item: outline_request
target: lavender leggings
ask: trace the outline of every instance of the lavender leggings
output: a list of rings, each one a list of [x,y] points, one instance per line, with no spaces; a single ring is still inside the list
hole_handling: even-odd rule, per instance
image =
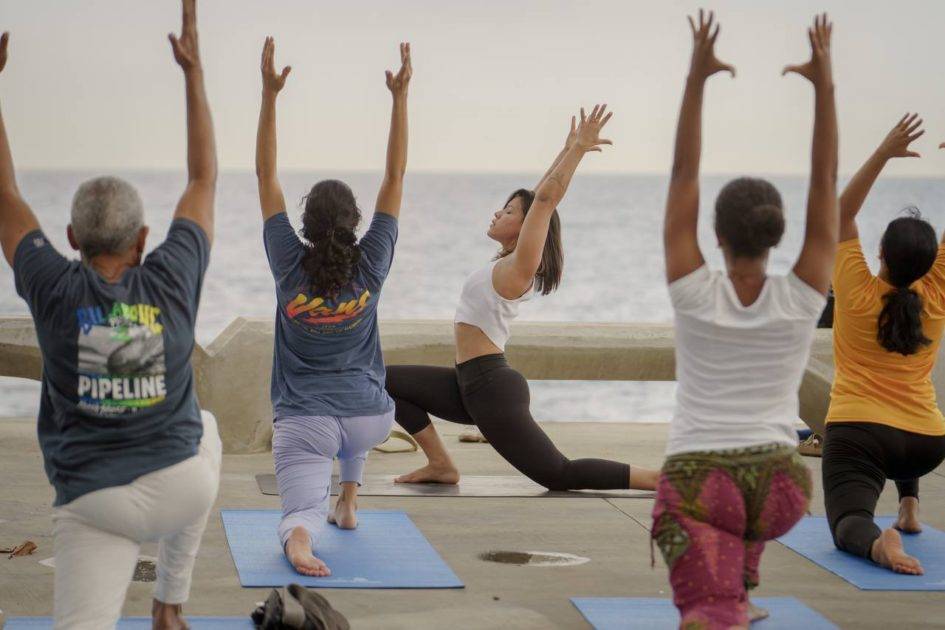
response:
[[[281,497],[283,518],[277,530],[283,546],[294,528],[301,526],[307,530],[314,545],[325,524],[328,513],[333,458],[338,457],[340,465],[340,482],[361,482],[364,463],[370,449],[386,440],[394,420],[394,409],[381,415],[350,417],[320,416],[292,416],[278,418],[274,425],[273,452],[278,489]]]

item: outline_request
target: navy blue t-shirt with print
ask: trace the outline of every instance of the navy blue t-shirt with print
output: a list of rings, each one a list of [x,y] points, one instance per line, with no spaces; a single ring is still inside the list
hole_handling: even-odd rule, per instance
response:
[[[202,436],[202,424],[195,392],[191,356],[194,346],[194,329],[202,283],[209,256],[209,242],[204,231],[190,220],[178,219],[171,224],[166,240],[146,257],[142,265],[126,270],[117,283],[108,283],[91,268],[59,254],[39,229],[27,235],[17,247],[13,263],[17,292],[27,303],[32,314],[43,359],[42,387],[38,423],[38,435],[48,477],[56,492],[55,505],[63,505],[89,492],[130,483],[140,476],[195,456]]]
[[[398,228],[397,219],[376,211],[369,228],[359,243],[361,257],[350,284],[335,297],[313,294],[311,279],[301,265],[306,248],[294,231],[285,212],[268,219],[264,226],[265,249],[275,281],[277,304],[271,396],[275,417],[322,415],[347,417],[385,413],[393,408],[393,402],[385,391],[385,371],[378,332],[377,307],[381,289],[391,266]]]

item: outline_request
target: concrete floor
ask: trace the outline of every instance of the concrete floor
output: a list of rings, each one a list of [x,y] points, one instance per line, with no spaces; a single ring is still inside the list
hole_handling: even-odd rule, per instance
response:
[[[648,530],[652,499],[531,499],[363,497],[359,507],[405,510],[466,585],[463,590],[328,590],[322,591],[356,628],[504,628],[588,628],[568,599],[573,596],[670,596],[665,568],[657,552],[656,568],[651,568]],[[0,420],[0,547],[30,539],[40,546],[34,556],[0,560],[0,607],[8,616],[51,615],[53,570],[38,563],[52,555],[51,510],[52,492],[44,476],[32,422]],[[945,593],[862,592],[775,542],[764,555],[759,596],[796,596],[843,628],[945,628]],[[566,455],[616,458],[643,466],[659,466],[668,425],[644,424],[548,423],[545,428]],[[191,601],[184,610],[191,615],[247,615],[269,589],[241,589],[224,538],[219,517],[210,518],[196,567]],[[272,471],[271,454],[226,456],[217,507],[278,508],[278,498],[259,494],[253,474]],[[516,474],[488,445],[456,443],[459,425],[442,424],[441,428],[462,471],[468,474]],[[592,562],[572,567],[523,567],[484,562],[477,556],[489,550],[557,551],[588,557]],[[923,521],[945,531],[945,468],[922,480]],[[368,473],[396,473],[411,470],[423,461],[421,454],[371,454]],[[145,615],[150,613],[151,584],[132,583],[124,614]],[[879,512],[893,513],[897,504],[892,483],[882,498]],[[812,508],[815,515],[824,513],[819,481]],[[820,459],[806,459],[818,481]],[[154,555],[154,545],[145,547],[141,553]]]

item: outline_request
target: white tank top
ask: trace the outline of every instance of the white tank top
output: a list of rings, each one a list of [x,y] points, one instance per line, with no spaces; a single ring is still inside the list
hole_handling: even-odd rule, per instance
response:
[[[498,294],[493,284],[493,269],[498,261],[494,261],[469,275],[463,285],[459,302],[453,322],[472,325],[479,328],[495,346],[504,351],[509,335],[509,323],[517,317],[520,303],[528,300],[532,297],[534,284],[519,298],[512,300],[507,299]]]

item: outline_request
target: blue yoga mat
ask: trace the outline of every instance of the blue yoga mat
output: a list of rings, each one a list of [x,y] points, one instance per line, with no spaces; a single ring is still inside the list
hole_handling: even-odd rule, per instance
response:
[[[255,627],[248,615],[244,617],[185,617],[193,630],[221,630],[242,629],[251,630]],[[53,621],[51,617],[21,617],[8,619],[4,630],[51,630],[53,626]],[[132,617],[120,619],[116,630],[151,630],[152,622],[151,617]]]
[[[919,559],[925,572],[922,576],[898,574],[881,567],[866,559],[837,550],[833,544],[826,517],[805,517],[787,534],[778,539],[781,543],[862,590],[913,591],[945,591],[945,533],[923,524],[923,532],[916,535],[902,535],[905,552]],[[892,525],[896,518],[887,516],[875,518],[878,526],[884,529]]]
[[[400,511],[360,511],[358,529],[343,530],[327,524],[316,546],[315,554],[328,565],[332,572],[330,577],[312,577],[298,574],[285,557],[276,532],[281,516],[278,510],[222,510],[221,514],[228,543],[243,587],[281,587],[291,583],[324,588],[463,588],[463,584],[404,512]]]
[[[595,598],[572,598],[571,601],[595,630],[644,630],[677,629],[679,624],[679,614],[671,600],[659,598]],[[751,624],[752,630],[795,630],[800,627],[806,630],[837,630],[837,626],[793,597],[752,599],[755,604],[770,611],[770,618]]]

